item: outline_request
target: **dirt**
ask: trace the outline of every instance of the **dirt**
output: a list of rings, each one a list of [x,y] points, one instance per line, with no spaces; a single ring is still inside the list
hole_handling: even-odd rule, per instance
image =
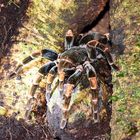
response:
[[[1,116],[0,119],[0,140],[53,140],[48,129],[46,124],[45,123],[39,124],[35,123],[37,124],[28,124],[24,121],[26,120],[21,120],[17,121],[14,117],[15,116],[8,118],[9,117],[5,117]]]

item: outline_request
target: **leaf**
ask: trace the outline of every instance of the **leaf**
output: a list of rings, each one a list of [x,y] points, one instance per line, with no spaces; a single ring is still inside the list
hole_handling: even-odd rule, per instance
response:
[[[122,71],[115,76],[119,77],[123,77],[127,74],[123,71]]]
[[[119,97],[118,99],[118,96],[112,96],[111,95],[110,100],[116,102],[114,101],[118,101]]]

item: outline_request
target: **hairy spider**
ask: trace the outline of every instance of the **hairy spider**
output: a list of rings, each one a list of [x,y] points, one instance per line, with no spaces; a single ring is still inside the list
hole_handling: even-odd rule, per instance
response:
[[[25,64],[26,64],[33,60],[37,57],[41,55],[41,56],[50,60],[50,62],[49,62],[40,68],[36,77],[33,82],[33,84],[30,91],[30,95],[32,96],[30,102],[36,100],[34,96],[36,90],[42,78],[47,75],[46,86],[46,99],[48,103],[51,97],[51,85],[56,75],[58,75],[59,83],[59,90],[63,97],[63,109],[62,107],[63,113],[62,120],[60,126],[63,130],[67,122],[67,113],[69,109],[69,105],[71,98],[72,93],[75,86],[76,85],[80,82],[80,78],[84,75],[86,75],[89,82],[90,88],[94,91],[93,98],[93,118],[95,122],[99,121],[98,95],[98,91],[99,81],[101,80],[106,84],[111,84],[111,77],[108,73],[102,72],[103,71],[102,66],[107,67],[108,70],[111,71],[111,68],[118,70],[118,68],[113,62],[109,49],[110,48],[109,39],[108,35],[104,34],[106,35],[96,32],[90,32],[84,35],[81,34],[76,37],[74,37],[72,30],[68,30],[65,37],[65,41],[64,46],[65,50],[63,53],[59,54],[53,51],[48,49],[44,49],[40,51],[34,53],[23,60],[22,63],[18,65],[14,72],[11,73],[9,77],[13,77],[19,74],[22,70]],[[100,63],[102,64],[104,65],[100,65]]]

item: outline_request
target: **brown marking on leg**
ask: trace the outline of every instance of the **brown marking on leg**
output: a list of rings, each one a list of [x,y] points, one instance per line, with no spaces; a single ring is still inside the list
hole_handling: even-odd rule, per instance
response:
[[[39,83],[41,80],[43,76],[42,74],[38,74],[34,81],[29,93],[30,93],[31,96],[34,96],[36,90],[39,84]]]
[[[54,79],[54,75],[49,73],[48,72],[47,80],[47,84],[51,84],[52,83]]]
[[[93,119],[95,123],[98,122],[99,122],[99,116],[98,103],[98,91],[96,90],[95,89],[92,95],[92,113]]]
[[[65,76],[65,72],[61,71],[63,72],[59,72],[59,81],[62,81],[60,82],[64,81]]]
[[[87,44],[89,47],[92,46],[98,46],[96,45],[100,43],[96,40],[92,40],[87,43]]]
[[[92,90],[97,89],[97,78],[95,77],[92,77],[88,78],[90,83],[91,89],[94,89]]]
[[[110,39],[110,33],[106,33],[104,34],[109,42]]]
[[[41,55],[41,52],[39,51],[35,51],[37,52],[33,52],[31,56],[33,57],[37,57]]]
[[[72,91],[74,86],[73,84],[67,84],[65,94],[64,92],[63,98],[64,96],[63,101],[64,99],[63,106],[63,110],[68,110],[71,98]]]
[[[47,79],[46,90],[46,99],[48,103],[51,97],[51,85],[55,77],[54,74],[48,73]]]
[[[63,107],[62,111],[63,111],[62,115],[62,119],[60,124],[60,128],[63,129],[64,129],[65,125],[66,126],[68,118],[68,111],[71,99],[71,96],[74,85],[72,84],[67,84],[66,89],[66,91],[64,95],[63,96],[63,101],[64,99],[63,103]]]
[[[104,52],[109,52],[109,48],[107,47],[105,47]]]
[[[74,87],[74,85],[72,84],[67,84],[65,96],[67,97],[71,96],[72,91]]]
[[[65,74],[66,73],[62,71],[60,72],[59,73],[59,89],[62,90],[63,90],[64,84]]]
[[[74,36],[72,30],[70,28],[66,33],[66,37],[73,37]]]

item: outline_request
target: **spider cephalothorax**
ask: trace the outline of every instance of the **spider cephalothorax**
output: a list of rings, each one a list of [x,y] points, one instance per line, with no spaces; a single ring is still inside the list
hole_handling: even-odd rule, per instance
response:
[[[98,112],[98,89],[99,81],[101,80],[106,84],[111,83],[111,78],[110,78],[108,73],[103,72],[102,64],[102,60],[106,68],[111,72],[111,68],[117,69],[117,67],[113,62],[109,49],[110,45],[109,44],[108,36],[96,32],[92,33],[89,33],[85,35],[80,34],[77,38],[75,37],[74,36],[72,31],[70,30],[66,33],[64,46],[65,50],[63,53],[59,54],[51,50],[47,49],[42,50],[34,53],[30,56],[23,60],[22,64],[19,64],[16,69],[11,75],[10,73],[10,77],[14,77],[16,75],[20,74],[24,65],[31,61],[35,58],[40,55],[50,60],[51,61],[47,63],[38,70],[38,73],[36,77],[33,82],[33,84],[30,91],[30,95],[31,95],[33,100],[35,98],[34,95],[37,88],[41,80],[44,76],[47,76],[46,85],[46,99],[48,103],[51,97],[51,85],[56,76],[57,75],[58,75],[59,83],[59,92],[62,94],[63,98],[63,115],[61,123],[61,128],[64,128],[66,124],[68,118],[67,117],[67,113],[69,109],[69,105],[71,98],[72,93],[75,86],[76,85],[80,82],[80,79],[83,75],[86,76],[89,83],[90,88],[94,91],[93,98],[93,108],[94,106],[93,117],[93,118],[96,123],[99,119]]]

